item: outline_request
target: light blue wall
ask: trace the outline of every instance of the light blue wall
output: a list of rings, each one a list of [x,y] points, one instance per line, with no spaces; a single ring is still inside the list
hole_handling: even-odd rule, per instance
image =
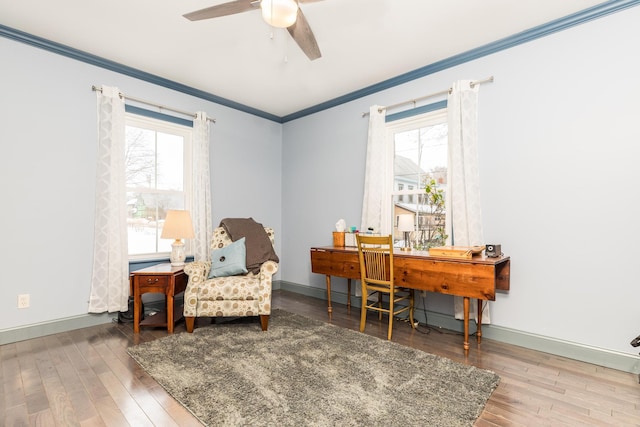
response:
[[[21,328],[58,322],[67,325],[80,318],[86,318],[91,275],[95,192],[96,148],[96,97],[91,85],[116,85],[125,94],[171,106],[182,111],[205,111],[218,122],[211,125],[211,177],[214,226],[225,216],[250,216],[275,228],[278,241],[276,250],[280,250],[281,218],[281,125],[274,122],[80,62],[4,38],[0,38],[0,141],[0,185],[3,203],[0,212],[0,231],[6,243],[0,246],[3,271],[0,289],[0,332],[20,339]],[[17,310],[17,294],[31,295],[31,308]],[[95,316],[97,323],[106,319]]]
[[[638,355],[628,342],[640,332],[636,271],[640,208],[637,186],[640,174],[636,159],[640,157],[639,130],[640,60],[635,54],[640,36],[640,8],[636,7],[506,50],[281,125],[274,122],[0,37],[0,167],[3,207],[0,211],[0,228],[5,242],[0,250],[4,265],[0,299],[0,334],[57,322],[68,326],[86,315],[91,270],[96,142],[94,84],[116,85],[125,93],[189,111],[204,110],[219,121],[212,128],[211,167],[214,223],[227,216],[251,216],[275,228],[281,263],[280,280],[322,294],[325,279],[310,272],[309,247],[330,244],[335,221],[343,217],[349,225],[359,225],[368,121],[360,116],[373,104],[388,105],[445,89],[456,79],[480,79],[493,75],[496,81],[480,88],[480,155],[484,229],[487,243],[500,243],[512,260],[511,290],[490,306],[495,330],[546,338],[548,342],[566,342],[604,354]],[[430,294],[426,305],[433,313],[452,314],[450,297]],[[31,309],[17,310],[17,294],[31,294]],[[335,280],[335,290],[345,291],[345,280]]]
[[[331,244],[331,233],[339,217],[359,227],[368,121],[360,116],[373,104],[388,105],[440,91],[458,79],[480,79],[495,75],[495,83],[480,86],[479,126],[482,210],[486,243],[500,243],[505,253],[512,257],[511,290],[491,305],[493,325],[612,352],[638,355],[628,342],[640,333],[640,287],[637,277],[640,204],[637,186],[640,181],[640,129],[637,123],[640,116],[640,58],[635,54],[640,36],[640,8],[634,8],[525,44],[285,124],[283,138],[283,257],[288,262],[281,272],[284,281],[324,289],[324,277],[310,272],[309,247]],[[452,314],[452,298],[429,294],[427,308],[438,313]],[[346,279],[334,279],[335,290],[345,292]]]

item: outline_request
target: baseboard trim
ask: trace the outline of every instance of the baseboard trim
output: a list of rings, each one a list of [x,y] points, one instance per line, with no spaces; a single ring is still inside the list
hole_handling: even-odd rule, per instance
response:
[[[12,343],[54,334],[83,328],[112,322],[115,318],[115,314],[91,314],[87,314],[59,319],[53,321],[45,322],[18,327],[0,330],[0,345]]]
[[[529,333],[496,325],[483,325],[483,338],[489,339],[530,349],[631,373],[640,374],[640,356],[627,354]],[[6,344],[111,322],[115,319],[115,314],[87,314],[13,328],[0,330],[0,345]],[[430,326],[463,333],[463,322],[451,316],[429,311],[425,312],[418,308],[415,314],[416,319],[424,325],[427,318]],[[273,282],[273,289],[280,289],[315,298],[326,300],[327,295],[326,289],[307,286],[285,281],[278,280]],[[333,291],[332,296],[332,303],[347,305],[347,293]],[[351,296],[352,307],[360,307],[360,297]],[[474,324],[471,326],[470,334],[475,332]]]
[[[501,342],[601,366],[622,371],[636,374],[640,373],[640,356],[628,354],[529,333],[496,325],[483,325],[482,330],[483,338]],[[456,319],[452,316],[429,311],[425,313],[420,309],[416,309],[415,318],[423,324],[427,318],[430,326],[454,331],[462,333],[464,329],[463,321]],[[312,297],[327,300],[327,293],[325,288],[317,288],[280,280],[278,288],[284,290]],[[332,291],[331,297],[332,303],[347,305],[347,293]],[[353,307],[360,307],[360,298],[351,295],[351,303]],[[471,324],[469,333],[476,333],[475,325]]]
[[[614,369],[636,374],[640,373],[640,358],[639,356],[557,339],[516,330],[500,326],[490,325],[482,325],[483,338],[491,339],[547,353]]]

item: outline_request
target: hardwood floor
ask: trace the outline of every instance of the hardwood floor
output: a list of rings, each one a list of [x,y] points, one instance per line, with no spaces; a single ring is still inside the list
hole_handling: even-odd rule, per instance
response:
[[[126,347],[165,336],[167,331],[160,329],[143,329],[139,335],[134,335],[131,324],[114,324],[102,325],[0,346],[0,426],[197,426],[201,425],[191,414],[173,399],[128,356]],[[394,322],[394,342],[494,371],[502,378],[475,426],[533,426],[584,425],[607,426],[640,425],[640,387],[638,376],[486,339],[477,347],[473,338],[469,356],[465,359],[462,349],[462,337],[457,333],[420,326],[414,332],[407,323]],[[283,291],[275,291],[273,302],[274,307],[328,322],[325,301]],[[357,330],[359,326],[359,311],[355,309],[348,313],[346,306],[335,304],[331,323],[342,327]],[[365,333],[386,339],[386,317],[380,323],[373,312],[368,319]],[[185,332],[184,322],[176,326],[175,334]]]

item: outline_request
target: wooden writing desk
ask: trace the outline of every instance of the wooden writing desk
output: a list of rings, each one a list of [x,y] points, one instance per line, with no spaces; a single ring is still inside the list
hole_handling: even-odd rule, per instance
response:
[[[495,300],[496,290],[510,290],[510,257],[488,258],[481,255],[468,260],[430,256],[428,251],[416,251],[404,252],[397,249],[394,253],[394,270],[395,280],[398,285],[415,289],[464,297],[464,352],[468,355],[469,345],[469,306],[470,298],[481,300]],[[347,278],[350,286],[351,279],[361,279],[357,247],[311,247],[311,264],[312,272],[326,275],[329,316],[332,312],[331,301],[331,276]],[[478,304],[478,317],[477,340],[481,341],[482,304]]]

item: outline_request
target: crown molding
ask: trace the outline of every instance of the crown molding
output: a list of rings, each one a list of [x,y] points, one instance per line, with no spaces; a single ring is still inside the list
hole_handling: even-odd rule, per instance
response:
[[[584,10],[496,41],[403,74],[299,111],[280,117],[258,109],[188,86],[79,50],[26,33],[0,24],[0,36],[20,42],[93,65],[170,89],[253,115],[280,123],[285,123],[306,116],[418,79],[455,66],[535,40],[627,9],[640,5],[640,0],[611,0]]]
[[[107,59],[58,43],[8,27],[0,24],[0,36],[86,63],[154,84],[199,98],[224,106],[277,122],[281,122],[281,118],[277,116],[219,96],[151,74]]]
[[[640,5],[640,0],[612,0],[584,10],[496,41],[445,59],[381,82],[282,117],[282,123],[287,122],[367,96],[435,73],[458,65],[532,41],[563,30],[636,6]]]

